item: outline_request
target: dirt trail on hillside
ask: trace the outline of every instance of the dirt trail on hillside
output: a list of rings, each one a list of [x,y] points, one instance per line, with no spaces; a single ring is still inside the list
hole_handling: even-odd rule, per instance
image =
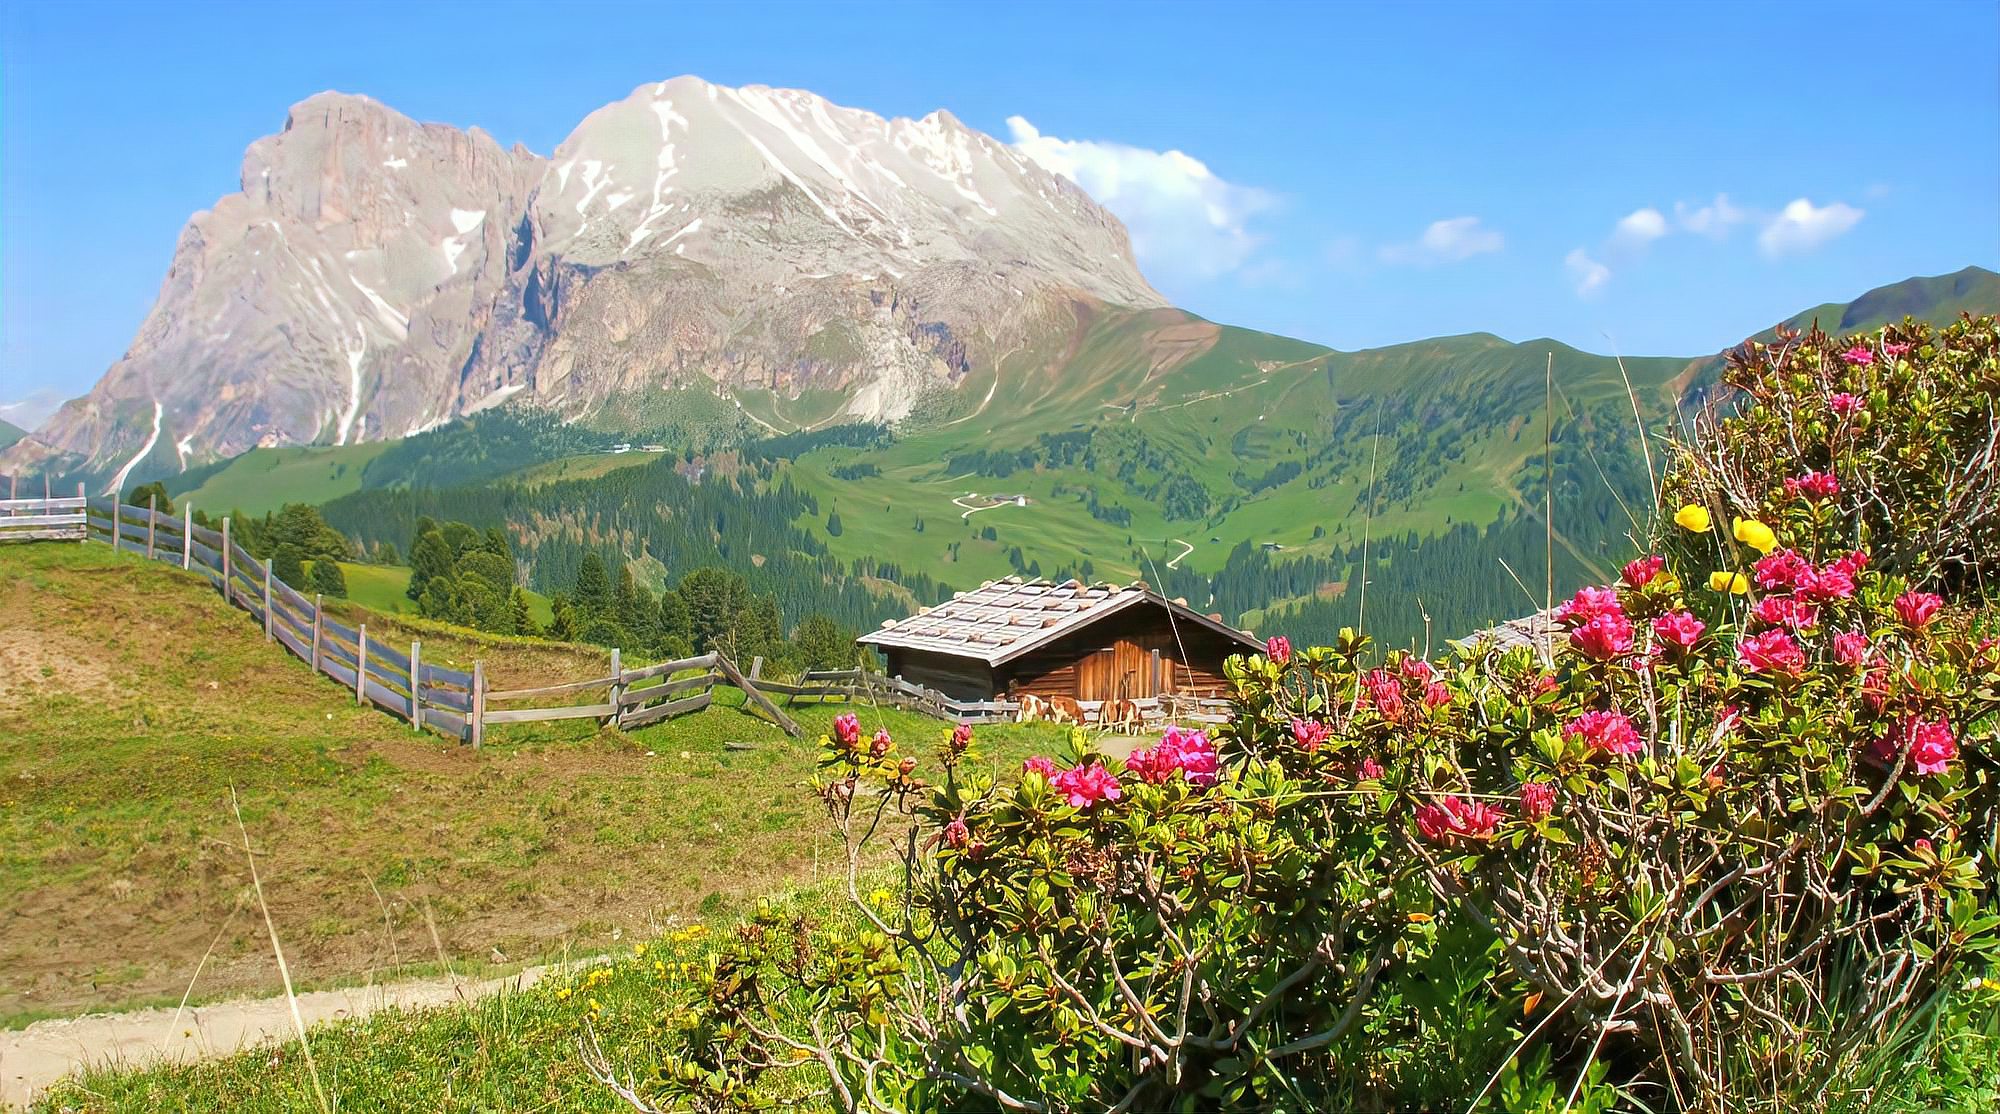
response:
[[[164,1060],[182,1062],[222,1056],[256,1046],[294,1039],[293,1021],[286,998],[221,1001],[180,1011],[164,1008],[39,1021],[19,1030],[0,1032],[0,1109],[23,1107],[68,1075],[88,1065],[116,1064],[137,1066]],[[326,1021],[359,1018],[387,1007],[410,1009],[468,1001],[506,990],[524,990],[558,967],[537,966],[508,977],[480,980],[443,977],[373,986],[310,992],[298,995],[298,1007],[307,1027]]]

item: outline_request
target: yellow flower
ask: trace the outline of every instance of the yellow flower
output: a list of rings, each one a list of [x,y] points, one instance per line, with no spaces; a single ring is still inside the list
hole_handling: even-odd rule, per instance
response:
[[[1767,555],[1777,548],[1778,544],[1775,534],[1769,527],[1756,520],[1739,518],[1734,521],[1733,533],[1736,540]]]
[[[1678,593],[1682,585],[1673,573],[1662,571],[1648,584],[1666,594]]]
[[[1740,573],[1733,573],[1726,571],[1718,571],[1711,574],[1709,581],[1709,589],[1720,592],[1725,591],[1737,594],[1746,594],[1749,586],[1747,578]]]
[[[1692,533],[1707,533],[1711,528],[1711,516],[1705,508],[1695,504],[1688,504],[1681,507],[1674,517],[1675,523]]]

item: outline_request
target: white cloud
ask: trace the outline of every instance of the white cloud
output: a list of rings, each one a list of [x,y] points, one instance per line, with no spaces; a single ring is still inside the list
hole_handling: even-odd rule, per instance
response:
[[[1750,219],[1749,212],[1731,203],[1726,194],[1718,193],[1712,203],[1697,208],[1678,201],[1674,206],[1676,222],[1682,230],[1720,240],[1727,236],[1731,228]]]
[[[1594,297],[1611,279],[1611,271],[1607,266],[1593,258],[1584,248],[1579,247],[1569,252],[1564,259],[1564,265],[1574,283],[1578,297]]]
[[[1788,203],[1780,213],[1766,222],[1758,238],[1759,249],[1768,257],[1775,258],[1783,255],[1809,251],[1849,231],[1863,218],[1864,211],[1837,201],[1816,208],[1806,197]]]
[[[1618,221],[1610,237],[1610,244],[1626,251],[1636,252],[1668,233],[1668,224],[1663,214],[1655,208],[1647,207],[1635,211]]]
[[[1143,265],[1198,279],[1208,279],[1243,268],[1266,239],[1249,226],[1253,218],[1277,205],[1277,196],[1260,188],[1232,183],[1215,175],[1203,162],[1179,150],[1158,151],[1109,142],[1064,139],[1046,135],[1019,115],[1007,119],[1014,148],[1046,169],[1069,179],[1122,220],[1131,234],[1135,254]]]
[[[1477,216],[1463,216],[1434,221],[1414,243],[1385,245],[1378,253],[1385,263],[1405,265],[1428,265],[1461,261],[1476,255],[1500,251],[1504,245],[1504,237],[1500,232],[1483,226]]]

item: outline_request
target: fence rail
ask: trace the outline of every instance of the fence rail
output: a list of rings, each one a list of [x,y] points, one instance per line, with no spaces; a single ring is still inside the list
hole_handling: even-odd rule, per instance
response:
[[[487,726],[590,718],[619,728],[635,728],[709,707],[718,686],[734,687],[794,738],[801,728],[769,695],[818,701],[860,699],[964,722],[985,723],[1018,719],[1023,704],[1008,700],[959,700],[903,678],[859,669],[811,671],[790,683],[761,678],[761,658],[747,677],[719,652],[624,670],[620,650],[612,649],[609,673],[600,677],[527,688],[488,690],[481,661],[469,673],[423,662],[421,640],[409,642],[407,651],[370,635],[365,622],[351,628],[327,612],[319,595],[309,596],[273,576],[269,560],[259,560],[230,536],[230,520],[222,519],[219,530],[194,524],[190,507],[179,518],[105,497],[88,498],[80,487],[78,496],[0,499],[0,542],[27,540],[103,541],[116,549],[199,573],[262,626],[266,637],[346,689],[355,697],[411,724],[480,747]],[[1229,701],[1185,696],[1164,696],[1123,702],[1076,701],[1075,719],[1118,729],[1156,729],[1170,722],[1226,722]],[[549,703],[602,692],[588,703]]]

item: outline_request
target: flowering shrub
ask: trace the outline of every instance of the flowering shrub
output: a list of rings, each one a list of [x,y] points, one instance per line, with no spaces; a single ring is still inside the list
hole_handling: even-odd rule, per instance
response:
[[[1331,1109],[1408,1100],[1416,1080],[1459,1080],[1429,1102],[1569,1094],[1578,1108],[1609,1109],[1614,1086],[1644,1086],[1653,1108],[1791,1108],[1881,1041],[1896,1013],[1999,951],[2000,645],[1977,634],[1970,595],[1997,549],[1990,518],[1960,492],[1992,487],[1993,443],[1970,433],[1996,412],[1990,319],[1934,333],[1910,325],[1837,345],[1816,333],[1740,354],[1728,379],[1747,401],[1677,455],[1653,547],[1610,584],[1578,590],[1537,645],[1498,652],[1473,644],[1447,664],[1375,649],[1364,635],[1230,661],[1236,715],[1212,733],[1179,730],[1117,762],[1074,732],[1069,754],[1028,759],[1017,778],[982,773],[970,729],[953,730],[928,767],[844,719],[823,743],[821,797],[844,840],[859,931],[766,915],[745,926],[694,987],[698,1005],[655,1082],[661,1095],[709,1109],[755,1108],[764,1074],[807,1066],[842,1110]],[[862,847],[883,836],[900,851],[902,888],[893,904],[861,900]],[[1532,1067],[1568,1073],[1559,1087],[1523,1077]]]

